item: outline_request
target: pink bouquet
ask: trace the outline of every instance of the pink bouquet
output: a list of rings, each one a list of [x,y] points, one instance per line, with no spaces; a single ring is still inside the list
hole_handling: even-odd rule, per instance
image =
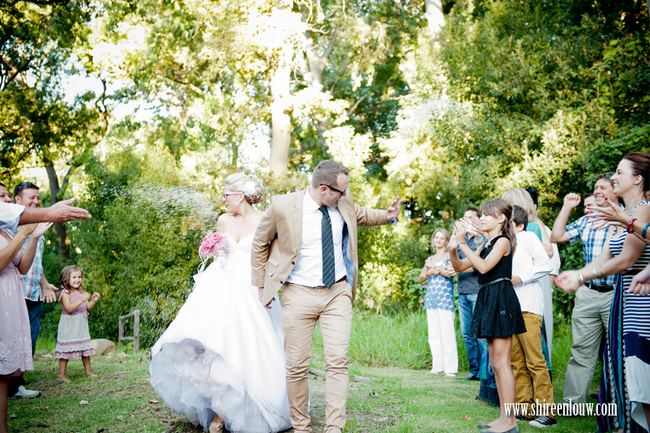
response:
[[[226,237],[223,233],[217,232],[209,233],[202,240],[199,250],[199,254],[202,260],[205,261],[211,258],[213,259],[225,256],[228,252],[228,245]]]

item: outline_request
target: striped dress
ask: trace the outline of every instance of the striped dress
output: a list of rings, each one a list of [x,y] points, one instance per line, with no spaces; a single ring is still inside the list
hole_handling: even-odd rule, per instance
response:
[[[600,419],[599,430],[604,431],[613,428],[621,428],[625,432],[641,432],[648,428],[641,403],[650,403],[650,296],[626,293],[634,275],[645,268],[650,262],[650,245],[647,245],[635,265],[617,277],[616,287],[609,318],[608,339],[603,361],[605,377],[603,382],[605,395],[600,395],[602,400],[616,403],[618,411],[617,416],[608,420]],[[609,249],[614,257],[621,253],[627,232],[610,240]]]

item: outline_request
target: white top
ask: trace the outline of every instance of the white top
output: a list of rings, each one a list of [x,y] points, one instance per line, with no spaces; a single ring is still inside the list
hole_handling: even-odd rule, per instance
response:
[[[314,287],[323,285],[323,272],[321,223],[323,215],[319,209],[320,205],[316,203],[307,190],[303,201],[302,230],[301,243],[295,265],[287,279],[291,283]],[[335,270],[335,282],[347,275],[344,264],[342,246],[344,220],[337,208],[327,207],[331,222],[334,248]]]
[[[513,257],[512,274],[513,277],[518,276],[522,280],[521,284],[514,286],[521,308],[522,312],[527,311],[535,314],[542,315],[544,305],[542,291],[542,287],[539,280],[550,273],[552,269],[552,264],[546,252],[542,243],[534,233],[523,231],[517,234],[517,243]]]
[[[0,202],[0,229],[6,229],[10,230],[14,232],[17,230],[19,219],[24,210],[24,206],[11,203]]]

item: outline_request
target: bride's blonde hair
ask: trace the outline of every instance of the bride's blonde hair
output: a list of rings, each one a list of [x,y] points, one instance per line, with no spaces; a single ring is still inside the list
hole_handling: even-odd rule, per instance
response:
[[[224,188],[231,191],[242,192],[246,201],[250,204],[260,203],[263,198],[263,194],[261,182],[257,178],[241,173],[235,173],[228,176],[225,180]]]

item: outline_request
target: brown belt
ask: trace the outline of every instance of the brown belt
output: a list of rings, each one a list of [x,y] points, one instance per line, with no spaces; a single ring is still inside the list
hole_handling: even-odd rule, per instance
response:
[[[347,277],[345,276],[336,281],[333,285],[335,285],[342,282],[347,281]],[[324,285],[322,286],[317,286],[313,288],[318,289],[328,289],[332,287],[328,287]]]
[[[327,289],[331,288],[324,285],[318,286],[308,286],[297,284],[291,282],[287,282],[284,284],[288,285],[292,285],[305,287],[313,289]],[[334,285],[335,285],[342,282],[347,281],[347,277],[345,276],[335,282]]]
[[[317,286],[313,288],[315,289],[330,289],[339,283],[341,283],[348,280],[348,277],[341,277],[343,278],[339,278],[333,285],[332,283],[332,287],[322,286]]]

